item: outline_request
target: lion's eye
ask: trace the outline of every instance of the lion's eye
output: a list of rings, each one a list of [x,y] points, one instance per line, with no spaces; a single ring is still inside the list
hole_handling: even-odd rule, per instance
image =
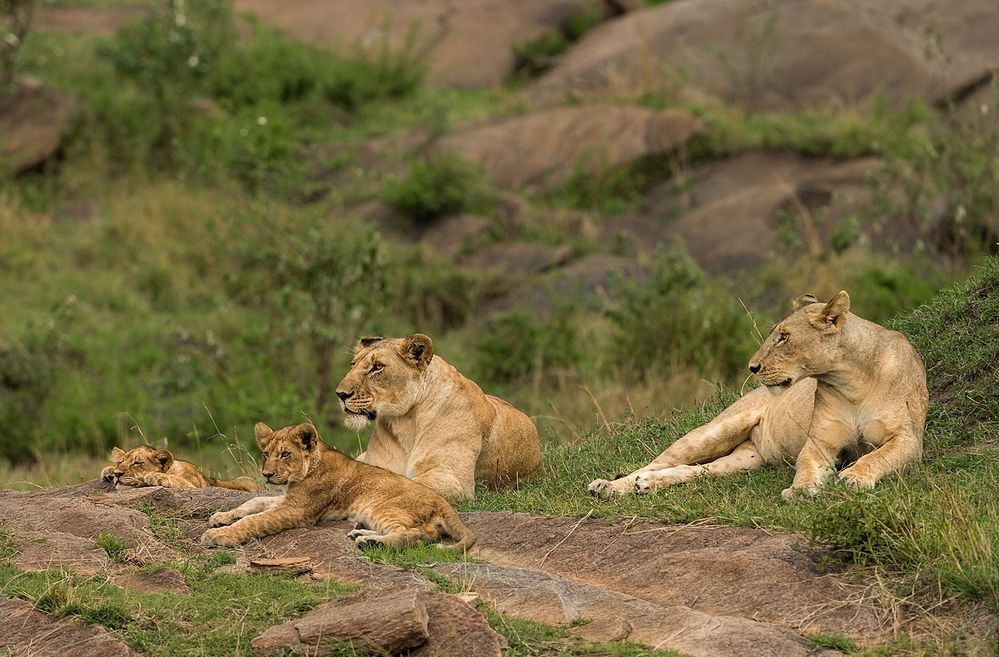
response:
[[[286,451],[285,451],[280,454],[279,458],[283,460],[290,458],[291,454],[290,452]]]
[[[789,334],[785,331],[781,331],[778,336],[777,344],[781,344],[787,341]]]
[[[384,365],[380,363],[373,363],[369,370],[369,374],[376,374],[384,369]]]
[[[133,468],[134,467],[142,464],[142,462],[141,460],[137,460],[132,463]]]

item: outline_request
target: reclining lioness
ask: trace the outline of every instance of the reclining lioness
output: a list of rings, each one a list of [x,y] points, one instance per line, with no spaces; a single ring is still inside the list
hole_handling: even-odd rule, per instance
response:
[[[776,324],[748,365],[765,387],[750,392],[708,423],[684,435],[647,466],[614,481],[596,480],[589,485],[590,492],[606,497],[635,493],[646,493],[702,475],[718,476],[755,468],[787,458],[796,458],[794,481],[782,494],[785,500],[816,493],[834,472],[838,456],[857,460],[839,473],[837,479],[855,487],[870,488],[884,475],[902,470],[920,459],[928,398],[924,366],[921,357],[901,333],[889,330],[849,313],[850,297],[843,290],[825,305],[807,294],[794,301],[792,314]]]
[[[102,470],[101,478],[113,488],[120,484],[132,486],[158,486],[178,488],[196,488],[214,486],[250,492],[259,491],[259,485],[250,477],[242,476],[232,480],[215,479],[204,475],[193,463],[175,458],[169,450],[143,445],[126,452],[118,447],[113,448],[111,455],[112,466],[107,466]]]
[[[359,525],[347,535],[358,545],[379,544],[400,547],[427,540],[453,539],[455,549],[467,550],[475,543],[475,536],[445,499],[433,490],[387,470],[359,462],[325,444],[312,424],[301,424],[274,431],[262,422],[255,426],[255,435],[262,452],[262,474],[269,483],[288,486],[286,495],[257,497],[230,511],[215,513],[209,520],[210,527],[200,538],[205,545],[232,546],[288,529],[312,525],[323,519],[332,520],[348,519]]]
[[[351,429],[360,430],[373,420],[375,424],[366,452],[357,459],[402,474],[450,498],[473,497],[476,477],[495,489],[509,486],[541,469],[541,452],[537,429],[527,416],[503,400],[484,393],[479,387],[434,353],[431,339],[425,335],[415,334],[403,339],[363,338],[358,345],[349,371],[335,390],[346,414],[345,423]]]

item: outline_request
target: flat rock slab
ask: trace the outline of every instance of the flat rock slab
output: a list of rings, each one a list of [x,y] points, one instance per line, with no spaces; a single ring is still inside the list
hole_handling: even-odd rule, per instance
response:
[[[0,597],[0,652],[14,656],[24,657],[133,657],[141,654],[133,651],[103,628],[86,624],[73,617],[55,618],[34,609],[30,603],[20,600]]]
[[[897,104],[914,97],[933,104],[958,94],[999,64],[999,17],[994,0],[967,0],[957,3],[934,0],[790,0],[774,4],[765,0],[682,0],[627,14],[593,29],[564,56],[559,64],[531,88],[529,98],[542,103],[561,103],[567,96],[584,97],[626,96],[691,89],[757,110],[796,110],[853,107],[880,95]]]
[[[473,657],[501,656],[506,641],[490,628],[484,617],[456,596],[404,588],[369,589],[318,606],[299,619],[272,627],[251,642],[253,653],[263,655],[282,654],[289,649],[310,654],[326,651],[338,644],[347,643],[355,647],[392,654],[410,651],[406,654],[431,656],[454,655]]]
[[[843,633],[866,645],[884,637],[877,609],[861,595],[865,587],[848,584],[834,574],[822,574],[817,566],[821,553],[801,545],[801,539],[787,535],[774,535],[751,529],[716,527],[681,527],[641,522],[608,523],[593,519],[543,518],[511,513],[468,513],[466,521],[480,538],[473,555],[492,564],[529,569],[644,600],[661,607],[682,608],[710,615],[749,619],[787,628],[798,634]]]
[[[0,94],[0,175],[14,175],[36,169],[55,156],[79,115],[79,104],[74,96],[47,87],[35,81],[20,81],[11,92]]]
[[[298,38],[318,46],[349,51],[356,44],[376,47],[385,41],[393,48],[403,47],[410,32],[414,29],[418,45],[429,48],[428,84],[440,87],[469,88],[493,87],[507,79],[514,71],[516,63],[513,46],[559,28],[572,14],[601,7],[600,0],[426,0],[400,2],[396,0],[301,0],[291,3],[281,0],[235,0],[236,9],[255,14],[265,21]]]
[[[109,533],[129,546],[124,555],[129,561],[140,564],[162,562],[176,557],[176,553],[156,538],[150,529],[148,517],[142,512],[113,504],[102,503],[83,497],[66,497],[33,493],[0,491],[0,526],[10,530],[19,552],[15,560],[19,567],[30,570],[53,568],[69,568],[85,573],[96,573],[109,565],[108,555],[96,542],[100,534]]]
[[[577,171],[592,174],[649,157],[669,154],[681,148],[702,131],[702,123],[684,110],[654,110],[645,108],[613,105],[593,105],[552,108],[516,117],[488,121],[461,127],[440,139],[434,147],[437,152],[453,152],[481,167],[497,185],[511,189],[533,186],[551,189],[563,184]]]
[[[566,625],[583,620],[593,621],[589,628],[584,624],[576,634],[598,641],[629,639],[651,647],[670,649],[695,657],[744,657],[748,655],[771,655],[775,657],[831,657],[842,653],[817,648],[814,643],[783,627],[736,616],[726,616],[697,611],[685,606],[665,606],[536,570],[476,563],[438,564],[437,570],[469,586],[497,609],[514,616],[554,625]]]

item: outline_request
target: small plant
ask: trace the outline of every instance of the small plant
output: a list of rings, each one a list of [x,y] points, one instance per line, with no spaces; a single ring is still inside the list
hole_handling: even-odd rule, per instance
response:
[[[130,548],[129,544],[111,533],[103,532],[98,534],[95,540],[96,544],[106,552],[113,562],[118,563],[125,563],[127,560],[127,552]]]
[[[428,221],[443,216],[467,211],[484,210],[491,202],[491,197],[479,172],[455,155],[449,155],[430,160],[420,160],[413,163],[407,177],[388,183],[383,190],[383,196],[388,203],[403,213],[417,221]]]
[[[598,6],[594,5],[580,10],[567,17],[560,29],[550,30],[534,38],[514,44],[515,68],[518,73],[527,77],[537,77],[552,67],[556,58],[568,49],[570,45],[603,20],[603,10]]]
[[[30,28],[33,12],[34,0],[0,0],[0,94],[13,84],[14,79],[17,56]]]
[[[813,643],[820,647],[836,650],[847,653],[856,652],[858,649],[857,643],[847,636],[839,634],[815,634],[808,637]]]

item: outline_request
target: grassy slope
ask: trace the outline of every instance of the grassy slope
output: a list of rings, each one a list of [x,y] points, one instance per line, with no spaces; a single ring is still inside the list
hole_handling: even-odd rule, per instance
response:
[[[586,484],[593,479],[629,472],[645,464],[688,430],[708,420],[736,398],[734,391],[722,390],[705,406],[660,418],[623,423],[598,432],[579,444],[553,447],[546,453],[546,475],[515,490],[501,493],[484,492],[476,501],[463,505],[463,510],[512,510],[544,515],[592,515],[607,518],[639,517],[679,523],[705,522],[801,531],[844,552],[858,562],[875,564],[896,572],[919,572],[922,583],[938,584],[999,608],[999,515],[995,498],[999,485],[999,396],[999,260],[991,259],[972,280],[950,288],[928,303],[890,323],[907,335],[926,360],[931,396],[923,464],[904,477],[890,477],[871,492],[853,493],[839,488],[829,490],[813,504],[784,504],[779,492],[792,481],[792,467],[776,467],[721,479],[702,479],[649,496],[602,502],[586,494]]]

